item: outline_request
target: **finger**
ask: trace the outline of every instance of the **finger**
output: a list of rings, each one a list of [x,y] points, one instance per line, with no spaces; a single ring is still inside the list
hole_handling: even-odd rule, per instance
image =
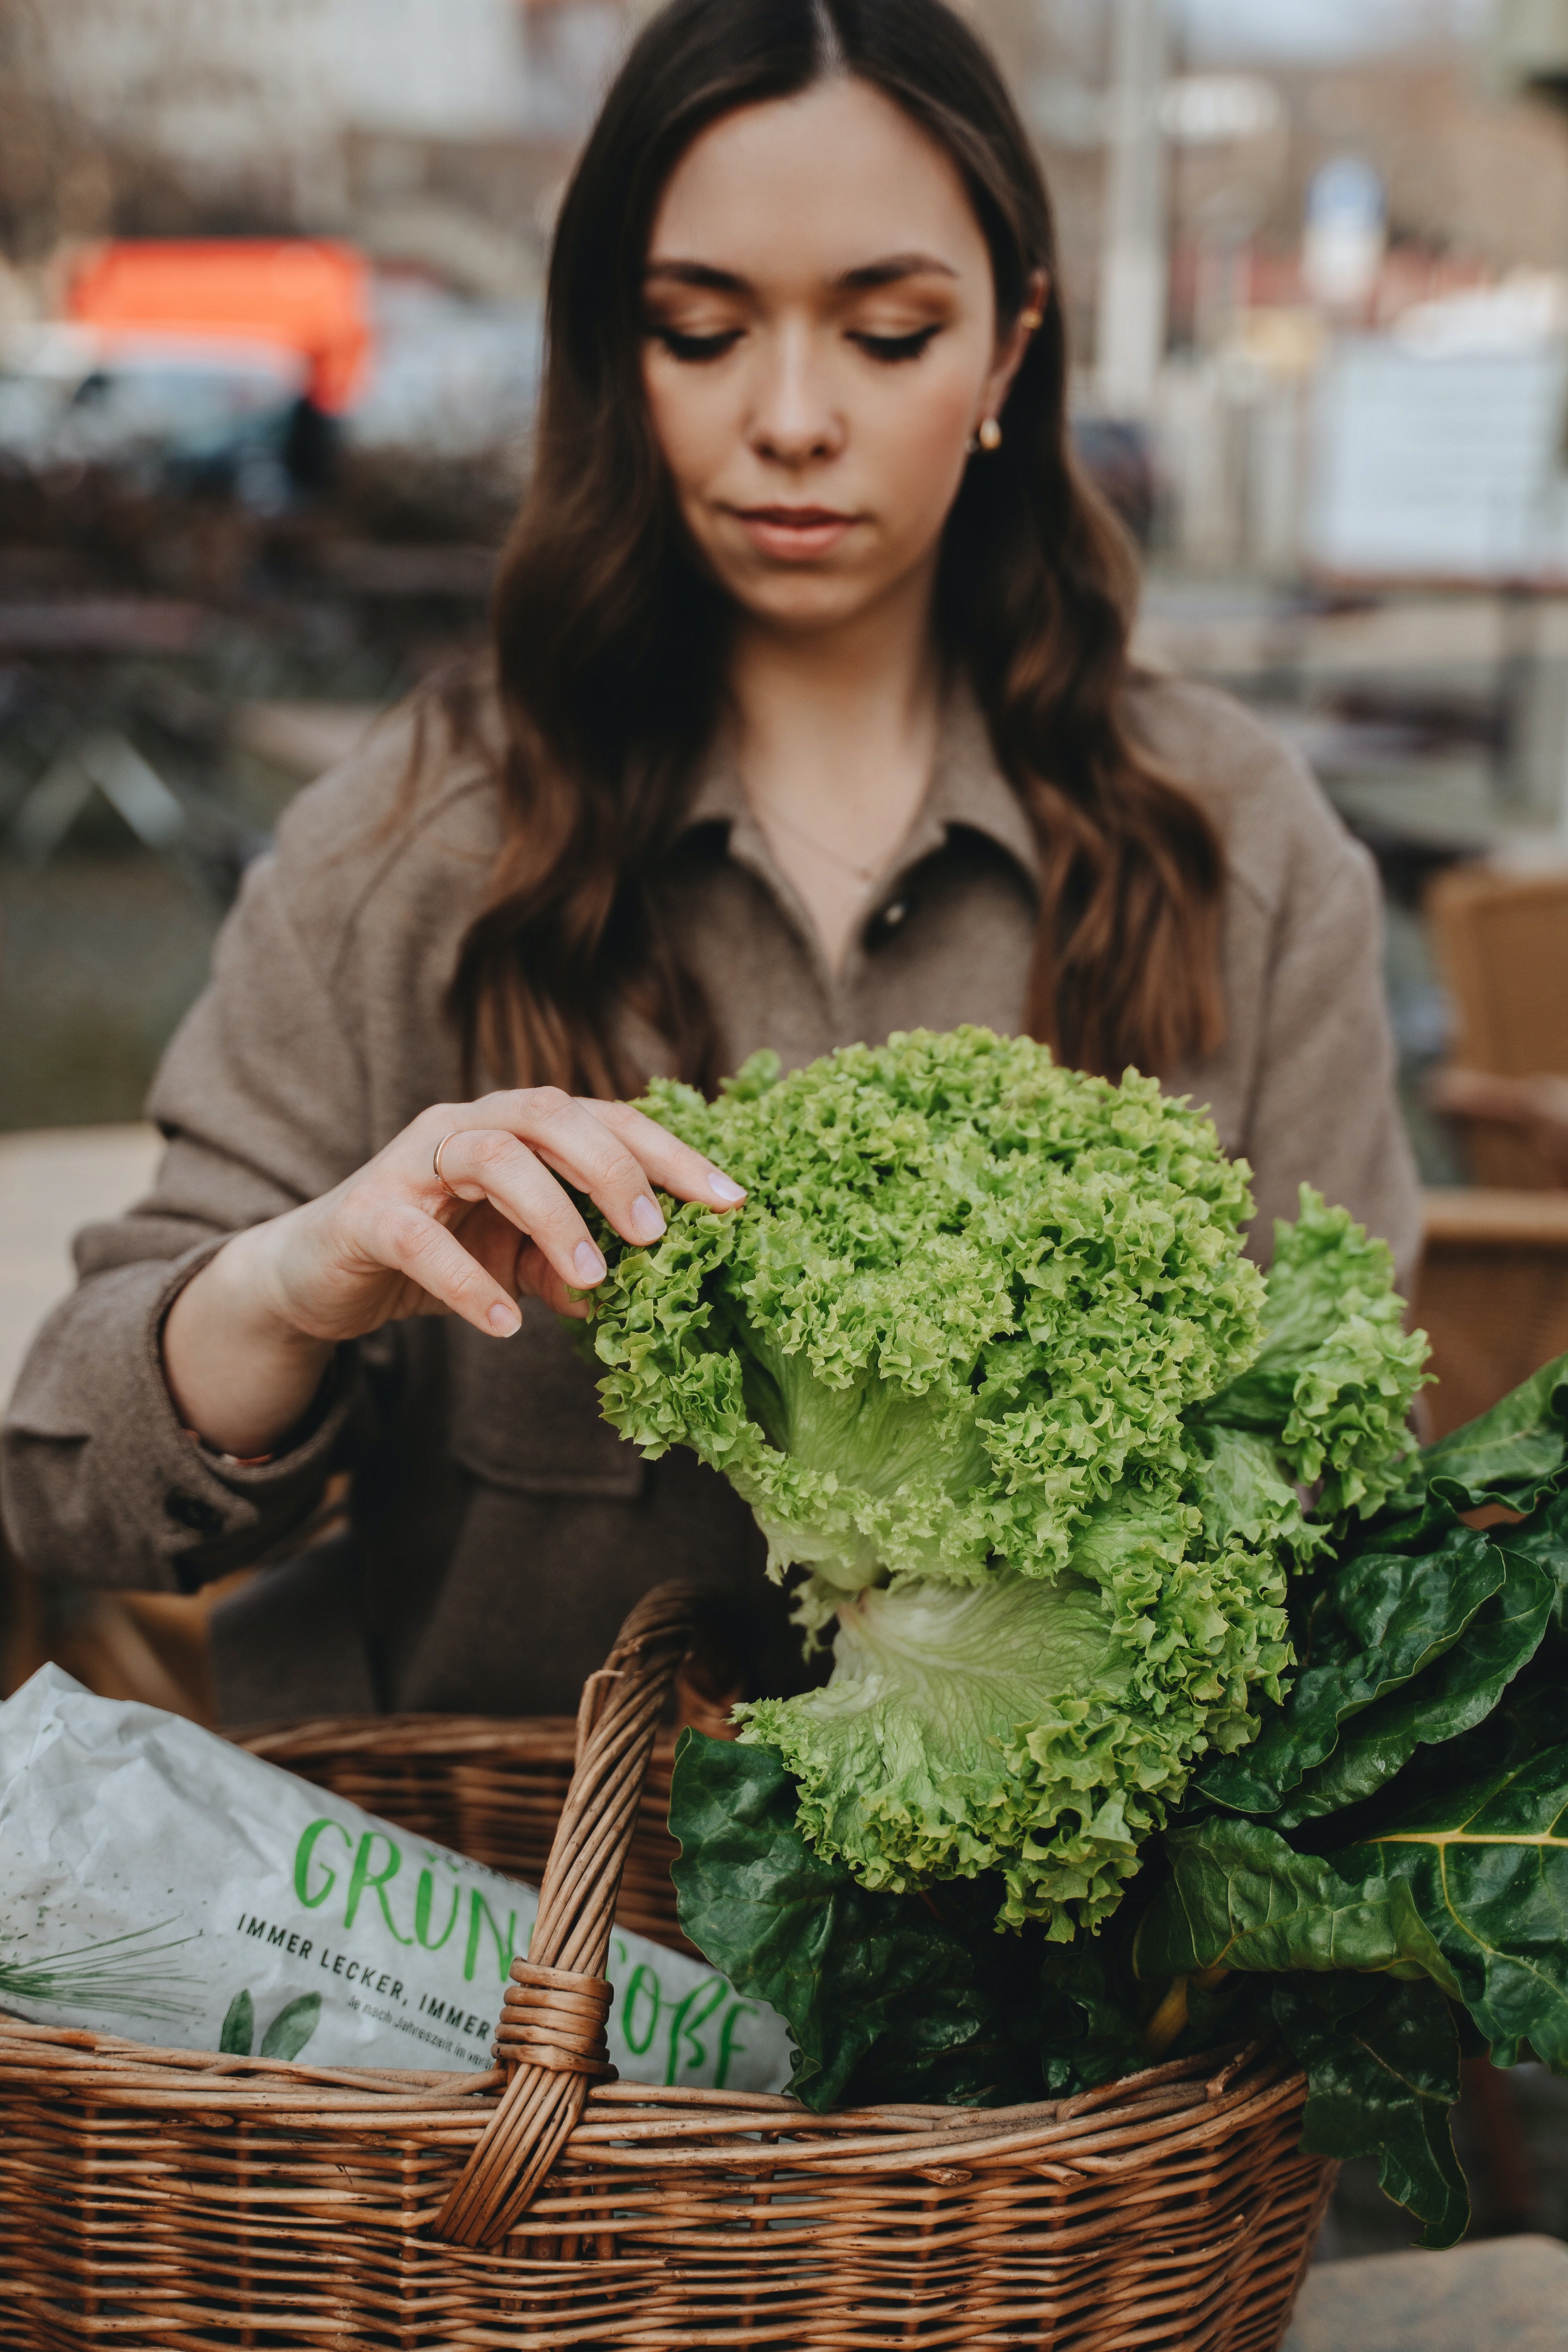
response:
[[[637,1244],[656,1242],[665,1231],[665,1219],[655,1196],[658,1182],[591,1101],[576,1099],[555,1088],[539,1088],[505,1097],[490,1097],[487,1108],[507,1113],[506,1124],[530,1146],[536,1160],[595,1202],[612,1225],[626,1240]],[[443,1148],[443,1171],[461,1162],[461,1138]],[[546,1234],[530,1226],[564,1276],[570,1266],[551,1250]],[[651,1134],[662,1132],[645,1121]]]
[[[594,1312],[592,1299],[583,1295],[581,1285],[567,1286],[535,1244],[525,1240],[519,1256],[517,1287],[520,1294],[535,1297],[558,1315],[583,1321]]]
[[[390,1206],[379,1231],[367,1237],[377,1262],[399,1270],[426,1294],[489,1336],[509,1337],[515,1333],[522,1319],[514,1299],[437,1220],[405,1202]]]
[[[528,1236],[521,1233],[515,1223],[487,1199],[471,1205],[458,1203],[456,1216],[440,1215],[438,1221],[448,1227],[462,1245],[509,1294],[515,1297],[521,1287],[518,1273],[521,1256],[533,1246]]]
[[[442,1147],[442,1180],[460,1199],[485,1199],[520,1231],[531,1238],[563,1283],[576,1288],[591,1287],[604,1278],[606,1265],[573,1199],[531,1149],[510,1133],[493,1128],[454,1132]],[[637,1170],[636,1182],[646,1197],[647,1181]]]
[[[668,1129],[629,1104],[589,1099],[585,1106],[627,1146],[657,1184],[678,1198],[724,1210],[733,1207],[745,1198],[744,1189],[700,1152],[672,1135]]]

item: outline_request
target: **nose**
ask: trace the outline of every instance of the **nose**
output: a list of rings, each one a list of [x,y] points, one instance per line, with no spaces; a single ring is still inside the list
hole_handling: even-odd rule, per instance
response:
[[[814,333],[805,323],[787,322],[763,341],[748,434],[756,455],[793,467],[836,455],[843,446],[844,424],[834,400]]]

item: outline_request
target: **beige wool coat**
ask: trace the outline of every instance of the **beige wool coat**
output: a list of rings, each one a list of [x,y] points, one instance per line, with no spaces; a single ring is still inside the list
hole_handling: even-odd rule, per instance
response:
[[[407,727],[390,720],[354,759],[299,796],[224,928],[210,984],[171,1044],[150,1099],[168,1149],[149,1197],[78,1238],[79,1286],[38,1334],[4,1429],[4,1504],[10,1541],[37,1575],[63,1582],[187,1591],[243,1564],[271,1563],[215,1614],[220,1702],[230,1723],[368,1706],[523,1713],[570,1709],[636,1595],[670,1572],[695,1574],[724,1595],[752,1684],[785,1689],[803,1673],[748,1512],[717,1476],[679,1453],[650,1466],[598,1418],[592,1373],[556,1319],[531,1301],[513,1340],[491,1340],[453,1318],[418,1318],[343,1349],[317,1415],[285,1455],[249,1468],[208,1453],[183,1432],[160,1373],[159,1333],[173,1297],[226,1235],[331,1188],[423,1109],[459,1092],[458,1045],[440,1010],[458,943],[480,899],[501,833],[495,784],[479,759],[437,761],[407,798]],[[1249,1245],[1259,1258],[1307,1180],[1390,1241],[1406,1274],[1418,1248],[1418,1193],[1394,1099],[1374,872],[1301,765],[1237,705],[1209,688],[1158,678],[1130,689],[1130,721],[1214,816],[1226,845],[1223,952],[1226,1041],[1167,1083],[1211,1109],[1225,1148],[1252,1162],[1258,1213]],[[841,1044],[919,1025],[1021,1028],[1037,902],[1035,840],[971,701],[952,701],[926,803],[883,877],[841,971],[832,971],[721,755],[697,779],[670,877],[687,955],[716,1009],[727,1067],[769,1045],[792,1067]],[[348,1531],[313,1541],[330,1477],[351,1473]]]

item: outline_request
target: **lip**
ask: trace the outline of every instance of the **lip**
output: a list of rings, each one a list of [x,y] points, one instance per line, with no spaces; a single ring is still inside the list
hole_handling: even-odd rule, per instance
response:
[[[746,509],[730,509],[748,539],[759,551],[781,561],[804,561],[820,557],[837,548],[861,518],[852,514],[815,506],[772,505]]]

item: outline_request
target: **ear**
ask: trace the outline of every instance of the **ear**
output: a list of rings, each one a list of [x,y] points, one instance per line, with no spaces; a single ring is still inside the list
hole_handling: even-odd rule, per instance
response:
[[[999,416],[1043,313],[1049,288],[1049,278],[1044,270],[1036,270],[1031,276],[1025,304],[1008,333],[999,341],[995,357],[984,386],[980,418]]]

